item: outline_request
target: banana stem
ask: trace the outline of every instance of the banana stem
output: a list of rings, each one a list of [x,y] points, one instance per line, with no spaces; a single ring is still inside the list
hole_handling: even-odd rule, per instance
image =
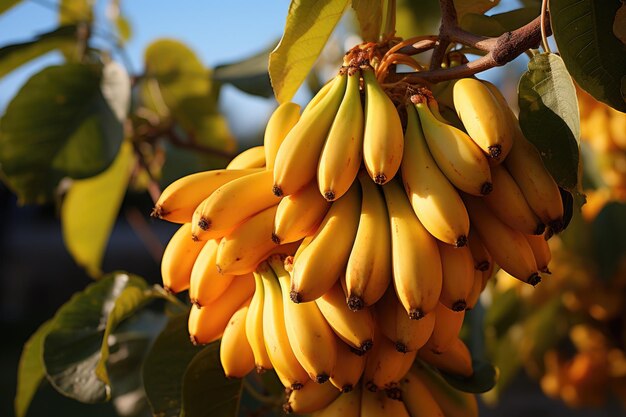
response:
[[[383,41],[390,38],[394,36],[395,32],[396,20],[396,0],[386,0],[384,10],[384,22],[383,29],[380,35],[379,40]]]

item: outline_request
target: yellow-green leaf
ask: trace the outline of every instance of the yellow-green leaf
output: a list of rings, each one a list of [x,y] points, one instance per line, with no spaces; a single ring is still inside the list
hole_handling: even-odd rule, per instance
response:
[[[292,0],[289,9],[283,36],[275,50],[270,54],[269,71],[272,84],[276,98],[281,103],[291,100],[302,83],[306,78],[312,67],[342,15],[349,2],[345,0]]]
[[[380,33],[382,22],[383,5],[381,0],[352,0],[352,7],[356,14],[357,19],[359,23],[361,36],[364,41],[377,41]]]
[[[93,0],[61,0],[59,6],[59,20],[61,24],[71,24],[81,22],[91,22],[93,19]]]
[[[459,21],[460,21],[465,14],[472,13],[482,14],[499,4],[500,0],[454,0],[454,3]]]
[[[108,239],[116,218],[127,187],[134,158],[131,144],[124,142],[118,155],[111,166],[101,174],[87,179],[74,181],[63,202],[61,213],[61,217],[64,241],[67,248],[77,263],[85,268],[90,275],[95,277],[101,274],[101,265]]]

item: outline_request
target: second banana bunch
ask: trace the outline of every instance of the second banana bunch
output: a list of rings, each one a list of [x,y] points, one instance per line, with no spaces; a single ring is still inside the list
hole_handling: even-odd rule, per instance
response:
[[[345,65],[334,79],[325,85],[301,113],[296,103],[280,104],[266,126],[264,145],[249,149],[233,159],[226,169],[201,172],[178,179],[164,190],[152,215],[181,225],[165,249],[162,264],[163,285],[172,292],[188,291],[193,305],[189,318],[189,332],[193,343],[209,343],[221,338],[221,360],[227,375],[240,378],[252,370],[274,369],[290,393],[286,409],[297,412],[311,412],[340,403],[337,407],[386,401],[368,393],[382,391],[399,400],[407,386],[433,396],[411,372],[414,362],[467,378],[473,374],[471,354],[458,335],[467,309],[473,308],[496,266],[522,281],[535,286],[547,270],[551,252],[546,239],[563,228],[563,205],[560,192],[533,145],[525,138],[511,109],[494,85],[471,77],[453,81],[447,88],[451,101],[445,107],[456,109],[456,126],[439,112],[440,101],[426,88],[413,89],[409,99],[394,103],[367,61]],[[422,400],[443,409],[442,400]],[[353,389],[364,394],[338,396]],[[406,398],[402,404],[415,416]],[[441,411],[427,415],[455,415]]]

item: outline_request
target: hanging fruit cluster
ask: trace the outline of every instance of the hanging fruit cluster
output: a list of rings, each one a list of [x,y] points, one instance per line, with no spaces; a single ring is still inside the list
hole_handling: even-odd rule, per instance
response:
[[[298,106],[288,102],[278,107],[267,124],[264,146],[253,148],[236,157],[226,169],[198,173],[177,180],[164,191],[153,212],[156,217],[183,224],[167,246],[162,263],[163,284],[172,292],[188,290],[193,305],[189,318],[189,332],[193,343],[209,343],[222,337],[221,358],[227,376],[242,377],[253,369],[274,369],[290,394],[286,409],[298,412],[314,412],[339,397],[329,407],[360,403],[364,407],[398,408],[396,415],[405,415],[414,400],[444,408],[409,370],[417,359],[443,372],[469,378],[474,373],[469,350],[458,335],[467,309],[472,309],[496,265],[522,281],[536,286],[550,259],[546,238],[563,229],[563,205],[559,188],[546,169],[537,150],[524,137],[516,119],[495,85],[469,77],[451,82],[452,104],[464,129],[455,127],[439,113],[437,100],[429,89],[400,82],[389,86],[382,83],[390,63],[371,43],[350,50],[339,73],[315,96],[300,115]],[[363,386],[362,395],[338,396]],[[390,401],[375,392],[384,390],[389,397],[405,401]],[[423,394],[401,395],[409,389]]]

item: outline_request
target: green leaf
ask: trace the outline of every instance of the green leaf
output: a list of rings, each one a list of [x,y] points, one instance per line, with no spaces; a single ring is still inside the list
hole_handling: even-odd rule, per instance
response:
[[[461,28],[473,33],[484,36],[497,37],[508,31],[514,30],[530,22],[540,14],[540,10],[535,7],[526,7],[506,12],[487,16],[487,15],[476,13],[469,13],[464,15],[460,23]]]
[[[74,181],[63,201],[61,209],[61,219],[64,242],[68,250],[76,262],[87,270],[93,278],[102,275],[101,266],[110,233],[114,225],[126,191],[135,160],[131,143],[127,142],[122,144],[120,151],[112,165],[104,172],[88,179]]]
[[[623,237],[626,236],[626,204],[614,201],[606,204],[594,220],[592,224],[591,234],[593,254],[600,278],[605,280],[609,280],[613,278],[626,253],[626,242]]]
[[[275,50],[270,54],[269,67],[269,73],[276,98],[280,104],[291,100],[300,86],[306,78],[312,67],[342,15],[349,2],[348,0],[327,0],[323,1],[309,0],[292,0],[289,9],[283,36]]]
[[[59,6],[59,20],[61,24],[70,24],[82,22],[89,22],[93,21],[93,7],[92,9],[93,1],[91,0],[61,0]]]
[[[485,328],[496,333],[494,334],[498,336],[504,333],[517,321],[523,313],[522,308],[524,304],[518,293],[516,288],[512,288],[502,293],[498,293],[494,292],[492,303],[485,313],[484,324]]]
[[[38,57],[63,46],[71,47],[75,42],[77,29],[75,25],[57,27],[55,30],[37,35],[33,40],[23,43],[8,45],[0,48],[0,78],[4,76],[22,65]]]
[[[0,0],[0,14],[3,13],[16,5],[22,1],[23,0]]]
[[[184,375],[182,395],[183,401],[183,416],[188,417],[229,417],[238,415],[239,403],[242,387],[242,379],[229,379],[224,376],[224,371],[221,365],[219,352],[220,342],[214,342],[197,354],[189,364]]]
[[[597,99],[622,112],[626,112],[626,47],[616,35],[613,29],[618,9],[622,6],[623,1],[617,0],[594,1],[590,0],[551,0],[550,5],[551,27],[561,56],[569,72],[578,85]]]
[[[44,341],[44,360],[48,379],[57,390],[67,396],[86,403],[93,403],[110,399],[111,390],[106,365],[109,354],[109,336],[118,324],[137,311],[146,303],[157,296],[142,278],[121,272],[113,273],[90,285],[83,291],[75,295],[57,311],[52,328]]]
[[[377,42],[381,30],[383,9],[381,0],[352,0],[351,5],[355,12],[359,24],[361,37],[365,41]]]
[[[268,51],[263,51],[255,55],[234,63],[226,64],[217,66],[214,70],[213,77],[218,82],[231,84],[242,91],[250,94],[265,97],[271,97],[273,94],[268,72]]]
[[[115,23],[120,40],[124,43],[128,42],[128,41],[132,36],[132,27],[129,20],[123,15],[119,14],[115,20]]]
[[[117,64],[112,63],[103,68],[95,65],[68,64],[49,67],[30,78],[10,103],[0,123],[0,168],[10,187],[15,190],[21,203],[32,203],[46,201],[51,195],[61,177],[84,178],[100,173],[109,166],[118,152],[123,136],[122,122],[126,114],[130,96],[130,83],[128,77]]]
[[[499,4],[500,0],[454,0],[453,2],[457,12],[457,16],[460,22],[464,16],[469,13],[482,14]]]
[[[559,185],[568,190],[574,192],[578,191],[579,183],[579,148],[580,128],[579,115],[576,94],[574,85],[561,58],[554,54],[544,53],[533,57],[528,64],[528,71],[522,75],[518,87],[520,112],[519,117],[520,125],[525,135],[538,149],[546,166]]]
[[[492,364],[488,362],[474,359],[472,364],[474,371],[473,375],[469,377],[465,377],[441,372],[443,377],[449,385],[461,391],[472,393],[484,393],[492,389],[496,384],[498,377],[498,372]]]
[[[41,382],[45,376],[45,369],[43,361],[43,342],[52,327],[53,321],[49,320],[44,323],[33,333],[25,344],[23,348],[18,367],[17,384],[17,390],[14,403],[16,417],[24,417],[33,398]]]
[[[143,373],[144,387],[154,415],[160,417],[178,417],[182,408],[182,394],[183,376],[191,360],[201,351],[202,347],[193,345],[190,341],[187,328],[188,312],[171,318],[167,325],[155,341],[144,363]]]

